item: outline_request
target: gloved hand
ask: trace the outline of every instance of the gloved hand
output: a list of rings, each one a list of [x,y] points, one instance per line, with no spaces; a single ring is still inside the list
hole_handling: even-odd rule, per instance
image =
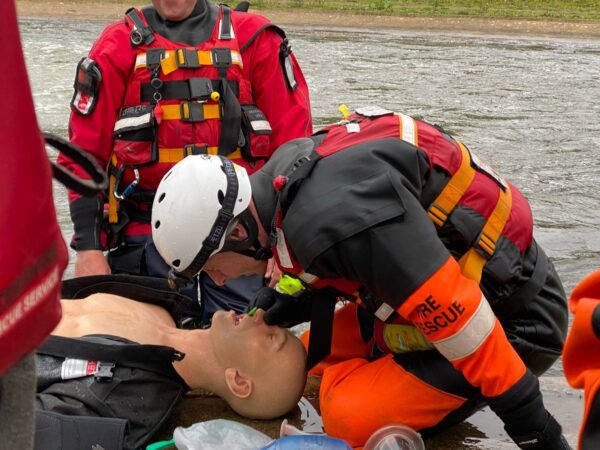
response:
[[[248,311],[254,308],[265,310],[264,321],[269,325],[277,325],[285,327],[290,327],[310,320],[311,310],[311,297],[309,292],[305,290],[293,295],[278,292],[274,289],[267,287],[260,289],[255,297],[250,303],[248,307]]]
[[[548,418],[543,430],[539,432],[534,432],[524,435],[514,436],[509,434],[512,439],[521,449],[534,450],[571,450],[570,446],[562,434],[562,430],[560,425],[552,415],[548,414]]]

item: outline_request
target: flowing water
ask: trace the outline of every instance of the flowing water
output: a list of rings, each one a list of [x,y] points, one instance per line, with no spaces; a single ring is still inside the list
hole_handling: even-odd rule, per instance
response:
[[[287,31],[310,87],[315,127],[340,119],[337,107],[344,102],[351,108],[368,105],[378,105],[437,123],[456,135],[478,155],[518,187],[530,201],[535,221],[535,236],[555,264],[568,293],[583,276],[600,267],[600,200],[595,196],[600,184],[600,162],[597,155],[600,148],[600,40],[442,33],[289,26]],[[99,22],[80,22],[50,19],[21,19],[20,26],[39,121],[42,129],[65,136],[75,67],[106,24]],[[66,196],[63,187],[55,187],[55,198],[59,219],[66,239],[71,233]],[[558,362],[549,374],[559,375],[561,366]],[[73,276],[71,265],[65,277]],[[569,437],[573,441],[574,427]]]

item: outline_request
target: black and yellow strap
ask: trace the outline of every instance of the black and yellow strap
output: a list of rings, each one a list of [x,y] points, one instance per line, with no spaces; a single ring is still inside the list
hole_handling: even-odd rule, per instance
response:
[[[512,206],[512,200],[510,186],[505,189],[499,188],[499,196],[495,208],[485,224],[475,244],[461,258],[459,262],[463,275],[478,282],[480,281],[483,268],[488,259],[493,255],[498,240],[507,222]],[[468,149],[460,142],[456,140],[462,155],[461,165],[438,196],[432,203],[427,211],[429,217],[438,228],[442,227],[471,184],[476,173],[476,169],[471,165],[471,156]]]

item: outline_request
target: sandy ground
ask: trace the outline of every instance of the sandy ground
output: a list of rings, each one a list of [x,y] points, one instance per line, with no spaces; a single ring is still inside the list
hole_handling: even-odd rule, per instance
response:
[[[251,11],[263,14],[279,25],[313,25],[376,28],[391,28],[411,30],[446,31],[458,31],[500,34],[541,35],[600,38],[600,21],[546,21],[517,19],[513,20],[459,17],[420,17],[373,15],[359,15],[330,12],[287,10],[280,11],[251,9]],[[16,0],[18,14],[23,17],[62,17],[75,19],[96,20],[107,22],[121,18],[127,7],[124,3],[117,3],[106,0],[98,2],[91,0],[65,0],[61,1],[51,0]],[[148,1],[137,4],[151,3]]]

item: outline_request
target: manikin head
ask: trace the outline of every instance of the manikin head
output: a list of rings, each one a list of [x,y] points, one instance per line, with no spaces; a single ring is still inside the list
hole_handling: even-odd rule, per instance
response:
[[[264,272],[265,262],[270,256],[270,251],[261,246],[261,233],[265,235],[262,240],[268,241],[266,234],[258,224],[253,212],[252,193],[249,177],[245,169],[220,156],[199,155],[187,157],[174,166],[163,178],[157,189],[152,209],[152,231],[153,239],[159,253],[171,267],[173,272],[185,278],[191,278],[203,269],[220,285],[228,278]],[[214,268],[216,260],[218,267]]]
[[[167,20],[174,21],[181,21],[190,16],[198,0],[152,0],[152,4],[161,17]]]
[[[263,310],[258,310],[254,316],[243,315],[239,316],[232,312],[218,312],[213,316],[212,325],[209,331],[210,340],[216,364],[222,371],[223,377],[222,382],[217,385],[217,394],[224,398],[237,413],[250,418],[267,419],[278,417],[290,411],[297,403],[303,392],[306,379],[306,353],[301,341],[288,330],[280,327],[266,325],[263,320]]]

